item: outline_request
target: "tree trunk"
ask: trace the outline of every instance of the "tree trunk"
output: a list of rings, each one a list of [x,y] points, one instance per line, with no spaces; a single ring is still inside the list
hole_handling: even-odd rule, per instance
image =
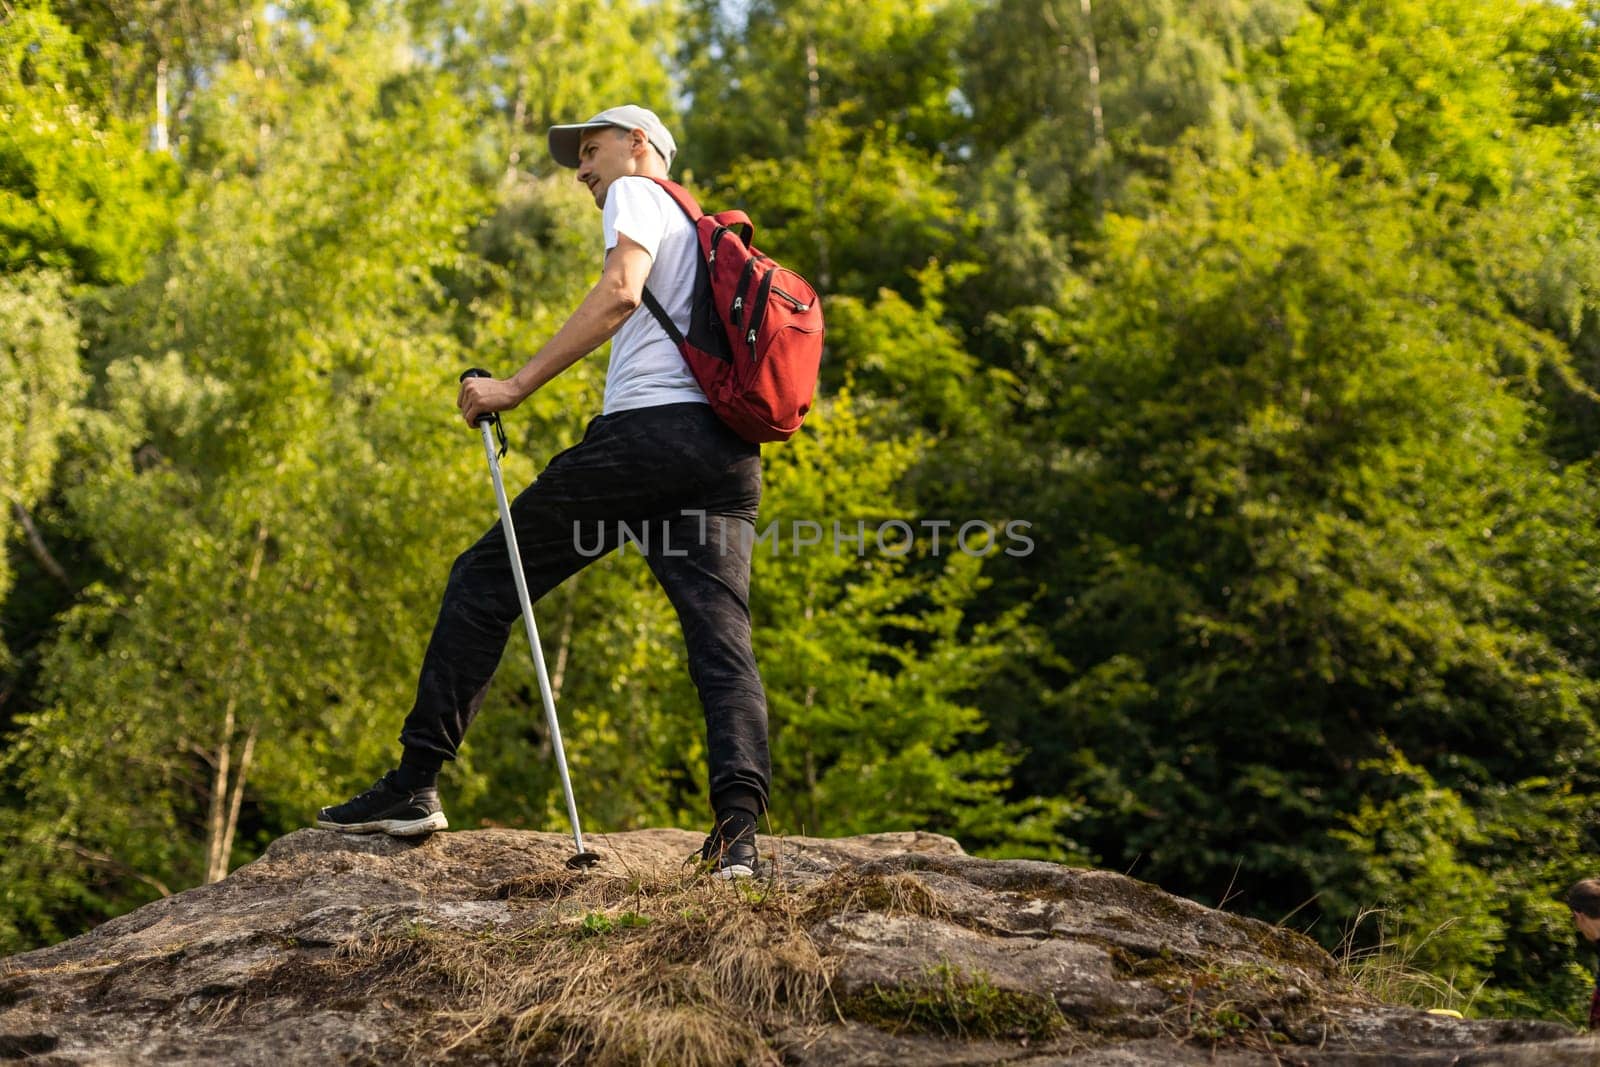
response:
[[[74,842],[56,841],[53,845],[58,849],[69,852],[81,859],[135,880],[147,885],[154,889],[164,898],[172,895],[171,891],[164,883],[133,868],[113,857],[87,848]]]
[[[231,695],[226,706],[224,724],[213,764],[213,777],[207,823],[207,844],[205,882],[209,884],[219,880],[215,873],[220,863],[219,857],[222,851],[222,838],[225,820],[226,795],[228,790],[236,701]]]
[[[247,733],[232,786],[232,794],[217,856],[217,864],[207,882],[219,881],[227,876],[232,844],[236,834],[238,818],[242,803],[242,794],[249,770],[257,734],[257,726],[253,724]]]
[[[1092,0],[1080,0],[1080,13],[1083,24],[1081,45],[1087,69],[1088,97],[1094,166],[1096,207],[1102,211],[1106,194],[1105,170],[1108,159],[1100,91],[1100,73],[1096,40],[1092,22]],[[1057,54],[1069,55],[1079,47],[1079,43],[1070,39],[1050,2],[1040,8],[1041,16],[1058,38]]]
[[[19,499],[13,498],[13,513],[24,533],[31,552],[41,567],[62,585],[70,589],[72,584],[64,569],[50,552],[33,522],[29,513],[23,506]]]
[[[152,149],[158,152],[169,152],[168,123],[168,65],[166,57],[162,56],[158,59],[155,78],[155,107]]]
[[[561,625],[557,637],[557,647],[555,659],[550,675],[552,695],[560,707],[560,698],[572,640],[580,575],[575,575],[567,581],[569,587],[566,595]]]
[[[1084,44],[1088,69],[1088,79],[1093,143],[1096,157],[1095,166],[1095,175],[1097,207],[1103,208],[1106,192],[1105,170],[1108,160],[1100,92],[1100,73],[1095,35],[1092,22],[1092,0],[1080,0],[1084,29]]]
[[[254,553],[241,598],[247,606],[240,621],[234,668],[229,684],[223,723],[216,748],[208,809],[205,880],[207,884],[219,881],[226,876],[244,786],[257,734],[257,725],[251,725],[242,746],[237,773],[233,771],[233,750],[237,725],[238,681],[246,649],[252,614],[248,606],[250,594],[258,578],[263,561],[268,532],[264,525],[258,523]]]
[[[812,184],[813,234],[817,249],[817,283],[815,287],[820,296],[831,288],[830,269],[830,249],[826,230],[823,224],[823,213],[826,206],[825,194],[820,180],[814,178]],[[814,41],[808,40],[806,47],[807,81],[806,132],[809,137],[821,114],[819,55]]]
[[[810,824],[804,828],[806,833],[816,835],[821,832],[820,810],[818,805],[817,788],[818,784],[814,756],[808,739],[804,753],[804,773],[807,790],[806,797],[807,816]],[[809,726],[810,720],[809,713],[813,707],[816,690],[816,686],[808,684],[805,690],[803,701],[804,714],[801,720]],[[814,616],[811,591],[808,586],[804,618],[809,624]]]
[[[525,120],[527,77],[526,72],[521,72],[518,77],[516,93],[508,140],[509,146],[507,167],[503,179],[504,183],[509,184],[515,179],[517,166],[520,161],[519,140]]]

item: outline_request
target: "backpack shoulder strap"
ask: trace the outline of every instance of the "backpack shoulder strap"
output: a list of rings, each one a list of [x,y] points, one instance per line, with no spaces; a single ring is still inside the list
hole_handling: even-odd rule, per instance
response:
[[[651,177],[649,180],[653,181],[666,191],[679,206],[688,216],[691,222],[697,222],[704,214],[695,198],[683,187],[672,181],[665,179]]]
[[[666,191],[686,214],[692,223],[698,223],[706,215],[695,198],[681,186],[669,180],[651,177],[650,179]],[[717,213],[712,217],[718,226],[738,232],[742,240],[748,245],[753,237],[754,227],[746,213],[736,209]]]
[[[645,287],[642,291],[642,301],[676,345],[682,346],[684,340],[684,336],[649,289]]]
[[[695,198],[685,189],[676,183],[666,179],[651,177],[650,179],[663,189],[685,213],[692,223],[697,223],[704,214]],[[642,301],[675,344],[682,346],[685,337],[659,302],[646,286],[642,291]]]

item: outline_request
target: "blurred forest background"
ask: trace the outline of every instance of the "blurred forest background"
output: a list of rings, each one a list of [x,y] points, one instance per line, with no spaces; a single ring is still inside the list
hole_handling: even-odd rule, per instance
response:
[[[1600,469],[1600,4],[1450,0],[476,0],[0,0],[0,953],[56,941],[155,897],[218,878],[389,767],[449,562],[495,518],[479,439],[455,415],[456,373],[474,363],[507,375],[531,355],[599,275],[600,221],[589,196],[545,155],[545,128],[623,101],[655,107],[680,135],[678,175],[711,207],[749,210],[760,245],[817,282],[831,325],[820,403],[799,438],[767,447],[763,523],[1030,521],[1031,555],[933,553],[925,527],[912,554],[757,553],[753,596],[774,744],[774,830],[828,835],[915,827],[956,835],[972,852],[1097,864],[1339,944],[1386,947],[1419,978],[1414,996],[1480,1013],[1581,1019],[1589,981],[1559,891],[1600,867]],[[705,824],[703,724],[671,609],[635,551],[598,563],[539,604],[582,811],[593,830]],[[488,705],[443,783],[452,826],[564,827],[526,644],[515,634]],[[523,485],[599,411],[605,357],[597,352],[510,415],[509,479]]]

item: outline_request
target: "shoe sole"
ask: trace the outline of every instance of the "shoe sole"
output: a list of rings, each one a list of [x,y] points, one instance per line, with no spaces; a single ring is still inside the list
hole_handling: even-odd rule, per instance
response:
[[[715,871],[715,876],[721,879],[730,880],[737,878],[755,878],[755,872],[750,866],[742,864],[733,864]]]
[[[316,820],[317,828],[347,833],[385,833],[395,836],[416,836],[446,829],[448,824],[443,812],[435,812],[421,819],[411,820],[380,820],[362,823],[343,824],[321,819]]]

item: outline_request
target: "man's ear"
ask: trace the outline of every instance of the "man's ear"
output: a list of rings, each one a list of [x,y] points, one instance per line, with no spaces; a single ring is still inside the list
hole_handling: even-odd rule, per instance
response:
[[[630,140],[630,149],[632,153],[636,154],[649,149],[649,144],[647,136],[642,129],[631,129],[628,133]]]

